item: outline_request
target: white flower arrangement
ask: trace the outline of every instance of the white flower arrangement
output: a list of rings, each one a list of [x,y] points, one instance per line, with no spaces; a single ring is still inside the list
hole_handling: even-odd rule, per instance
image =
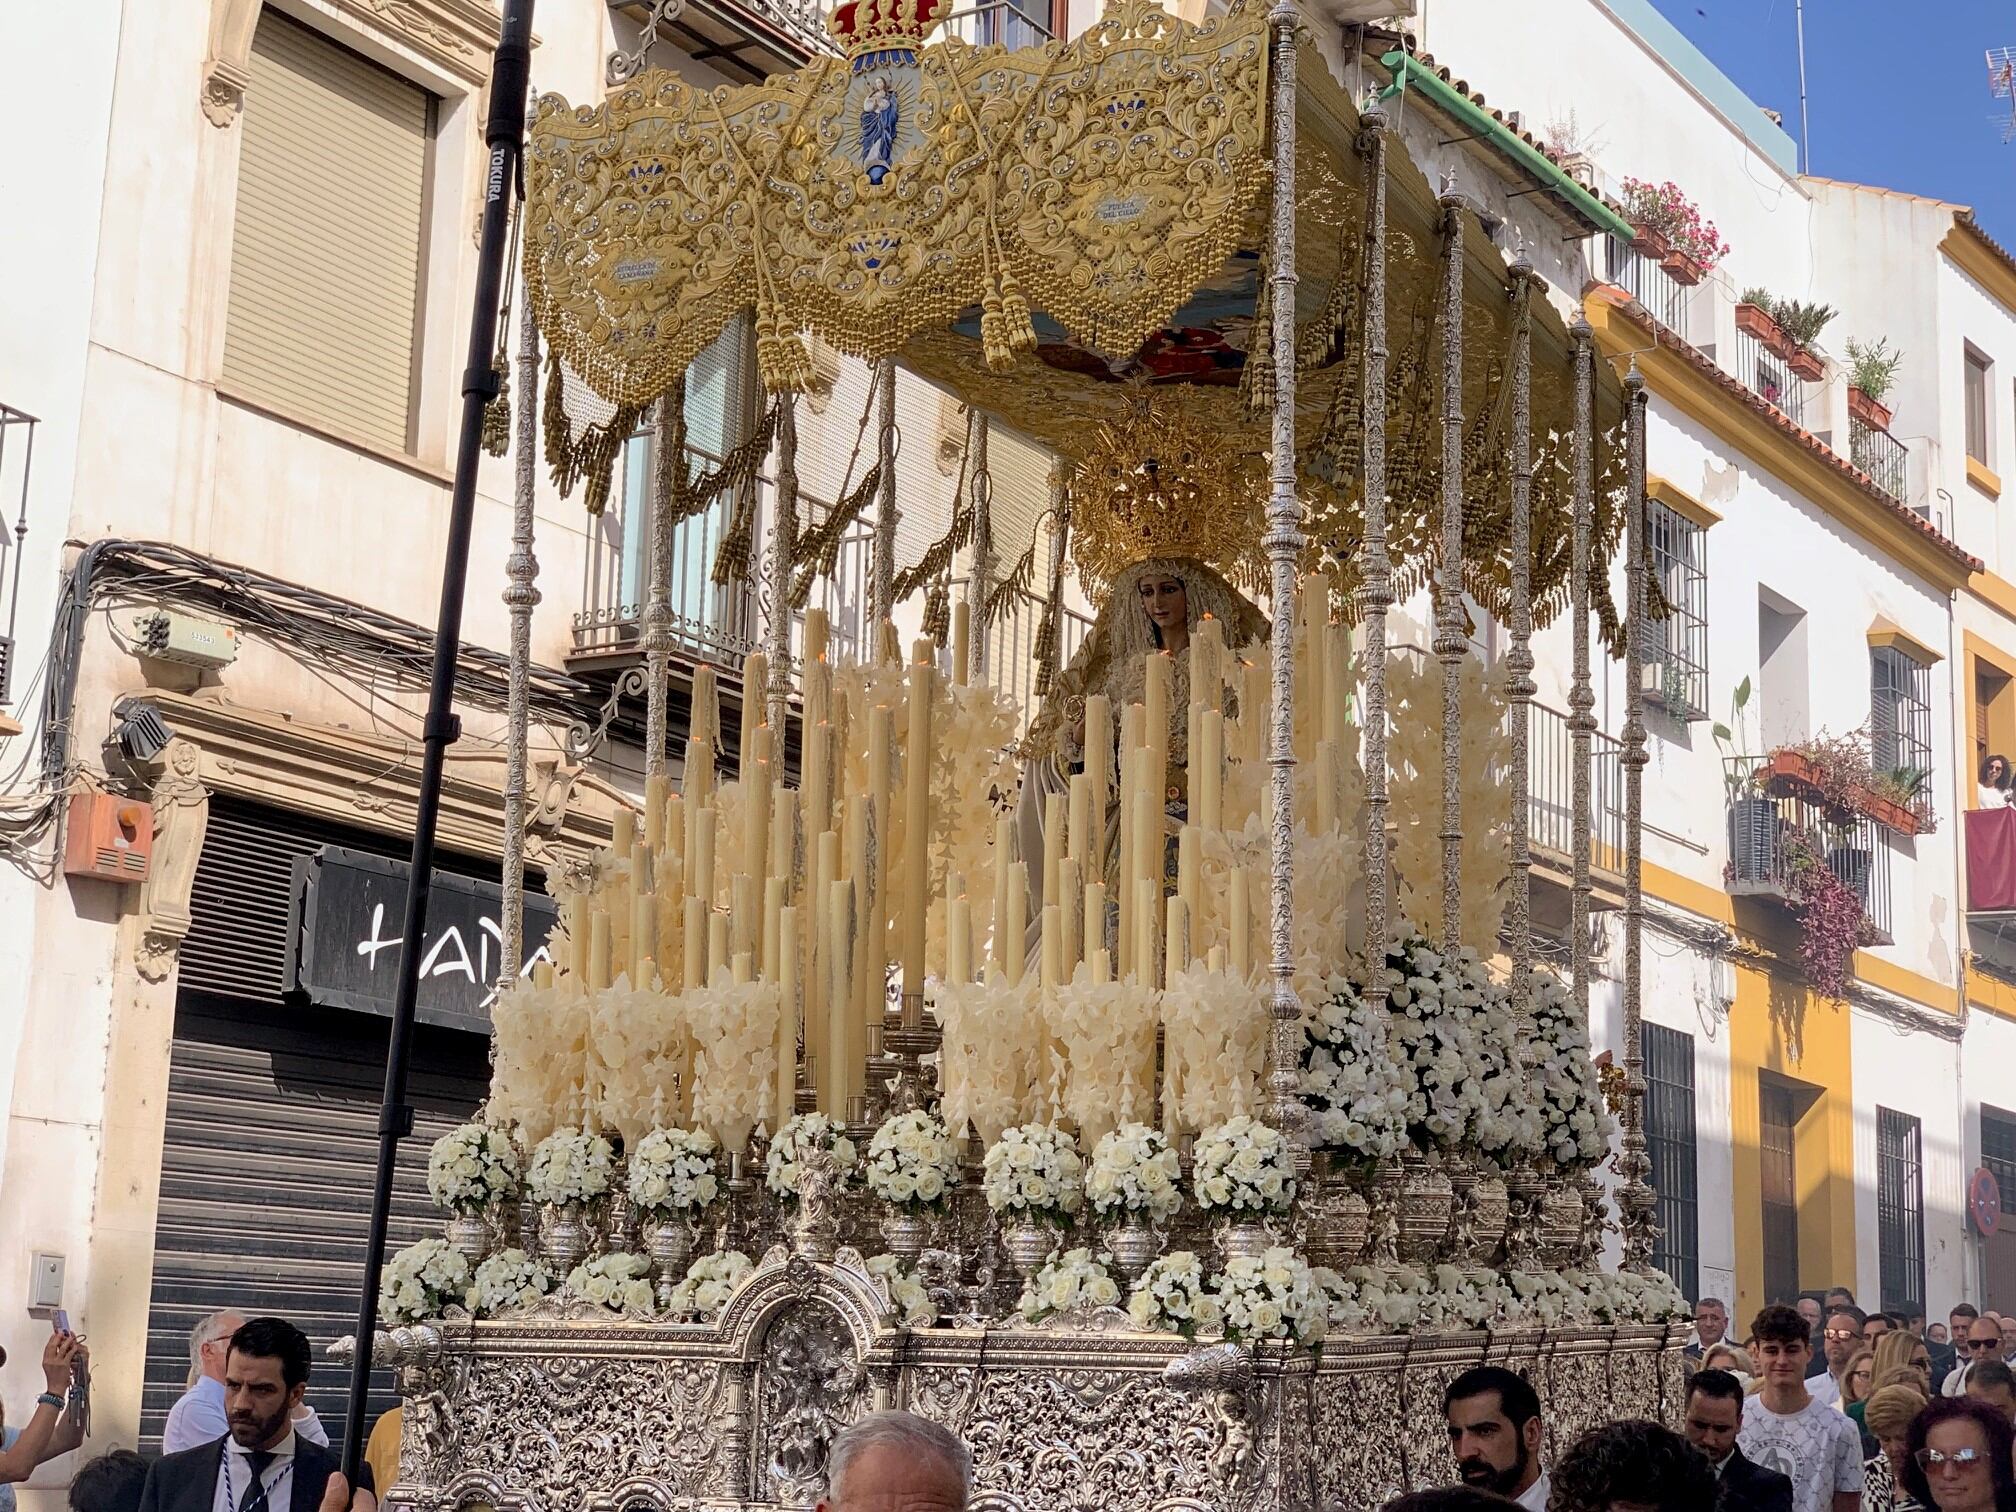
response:
[[[880,1254],[866,1261],[868,1273],[882,1282],[887,1290],[893,1307],[904,1327],[912,1329],[930,1327],[937,1321],[938,1313],[926,1287],[891,1254]]]
[[[808,1113],[792,1116],[771,1141],[766,1160],[766,1184],[771,1192],[788,1201],[795,1202],[799,1191],[799,1165],[814,1149],[824,1149],[831,1155],[837,1174],[843,1177],[853,1169],[857,1160],[857,1148],[824,1113]]]
[[[1493,1327],[1666,1322],[1686,1317],[1686,1303],[1663,1272],[1646,1278],[1588,1272],[1513,1272],[1473,1279],[1451,1265],[1428,1268],[1402,1266],[1389,1270],[1360,1265],[1343,1274],[1319,1269],[1313,1276],[1329,1303],[1329,1326],[1336,1332],[1379,1335],[1406,1332],[1455,1332]]]
[[[755,1267],[747,1255],[739,1251],[709,1253],[694,1262],[684,1279],[673,1288],[667,1310],[671,1314],[709,1321],[718,1315],[740,1284]]]
[[[1284,1213],[1297,1193],[1292,1153],[1285,1138],[1276,1130],[1243,1113],[1204,1132],[1197,1139],[1193,1153],[1192,1189],[1200,1208],[1230,1214]]]
[[[1509,994],[1493,982],[1472,950],[1446,955],[1404,925],[1399,947],[1388,953],[1384,974],[1392,1017],[1391,1042],[1408,1094],[1406,1114],[1410,1142],[1421,1150],[1451,1150],[1469,1143],[1503,1158],[1527,1131]]]
[[[1214,1287],[1223,1313],[1225,1338],[1243,1340],[1291,1338],[1302,1344],[1316,1344],[1325,1336],[1329,1322],[1329,1301],[1305,1261],[1289,1247],[1271,1247],[1258,1257],[1244,1256],[1229,1261]]]
[[[587,1201],[604,1195],[611,1189],[614,1173],[614,1152],[610,1141],[599,1134],[590,1134],[576,1128],[562,1128],[547,1136],[535,1149],[526,1176],[526,1192],[536,1202],[544,1204]]]
[[[553,1278],[549,1270],[521,1249],[510,1248],[488,1257],[477,1268],[467,1293],[467,1306],[476,1316],[493,1316],[525,1306],[548,1294],[553,1289]]]
[[[1309,1109],[1312,1143],[1352,1166],[1366,1168],[1396,1155],[1407,1140],[1408,1088],[1389,1044],[1390,1014],[1374,1012],[1356,983],[1342,976],[1329,979],[1313,1020],[1306,1025],[1303,1051],[1302,1096]]]
[[[720,1192],[716,1157],[719,1146],[705,1130],[655,1129],[638,1142],[627,1161],[627,1194],[639,1212],[657,1215],[698,1212],[713,1203]]]
[[[436,1140],[430,1151],[427,1177],[428,1193],[438,1207],[465,1216],[478,1216],[495,1203],[515,1200],[520,1193],[521,1155],[509,1132],[479,1123],[467,1123]]]
[[[654,1294],[649,1276],[650,1262],[641,1256],[625,1253],[612,1253],[592,1257],[574,1268],[567,1278],[566,1290],[569,1295],[589,1301],[616,1313],[633,1316],[649,1316],[655,1312]]]
[[[1613,1127],[1584,1031],[1575,1014],[1566,984],[1553,971],[1534,970],[1531,1003],[1533,1031],[1521,1048],[1529,1091],[1535,1103],[1537,1118],[1537,1153],[1560,1168],[1572,1170],[1592,1167],[1607,1154]]]
[[[903,1211],[942,1210],[948,1192],[958,1181],[958,1157],[943,1123],[926,1111],[918,1110],[892,1116],[879,1126],[870,1140],[864,1171],[865,1184],[873,1194]]]
[[[991,1210],[998,1214],[1064,1227],[1082,1204],[1084,1193],[1084,1164],[1071,1135],[1051,1124],[1032,1124],[1009,1127],[986,1153],[983,1164],[983,1190]]]
[[[1135,1326],[1142,1331],[1175,1333],[1187,1338],[1218,1332],[1223,1323],[1223,1306],[1207,1281],[1200,1257],[1192,1251],[1177,1251],[1154,1259],[1133,1288],[1126,1309]]]
[[[1096,1145],[1085,1181],[1085,1194],[1095,1212],[1104,1219],[1127,1213],[1165,1222],[1181,1210],[1181,1173],[1179,1157],[1162,1132],[1142,1123],[1125,1123],[1103,1136]]]
[[[442,1239],[428,1237],[395,1254],[382,1270],[380,1284],[381,1310],[387,1323],[408,1323],[440,1315],[446,1306],[463,1302],[471,1278],[468,1259]]]
[[[1017,1306],[1024,1320],[1035,1323],[1064,1312],[1119,1306],[1122,1292],[1107,1268],[1108,1256],[1081,1247],[1052,1256],[1031,1280],[1026,1282]]]

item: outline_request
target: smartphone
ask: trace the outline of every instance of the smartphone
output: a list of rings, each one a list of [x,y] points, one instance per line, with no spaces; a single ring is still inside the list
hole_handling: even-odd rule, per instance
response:
[[[67,1310],[59,1307],[54,1312],[52,1322],[54,1331],[59,1334],[68,1334],[72,1331]]]

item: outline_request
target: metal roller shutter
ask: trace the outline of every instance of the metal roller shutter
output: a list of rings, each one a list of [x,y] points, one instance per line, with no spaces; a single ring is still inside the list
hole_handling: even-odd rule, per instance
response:
[[[401,452],[411,450],[413,366],[424,260],[423,233],[434,103],[426,91],[269,9],[255,30],[243,122],[223,376],[227,386],[359,441]]]
[[[215,997],[182,995],[171,1064],[143,1402],[142,1450],[156,1453],[168,1410],[185,1387],[189,1330],[200,1317],[224,1307],[288,1318],[310,1336],[317,1357],[308,1395],[336,1445],[344,1434],[345,1372],[323,1354],[329,1342],[352,1331],[363,1263],[385,1045],[383,1021],[330,1009],[289,1010],[284,1022]],[[416,1131],[401,1147],[390,1239],[394,1250],[441,1229],[424,1189],[427,1152],[433,1140],[473,1114],[487,1087],[486,1045],[478,1036],[419,1026],[411,1072]],[[373,1391],[372,1418],[394,1403],[390,1374],[381,1372]]]

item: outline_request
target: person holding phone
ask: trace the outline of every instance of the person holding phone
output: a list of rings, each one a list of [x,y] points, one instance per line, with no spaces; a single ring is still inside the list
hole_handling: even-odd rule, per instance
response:
[[[82,1382],[87,1379],[88,1351],[81,1340],[66,1328],[54,1328],[43,1349],[42,1366],[46,1385],[28,1422],[21,1428],[0,1428],[0,1512],[14,1512],[16,1504],[14,1484],[27,1480],[41,1464],[78,1448],[84,1439]]]

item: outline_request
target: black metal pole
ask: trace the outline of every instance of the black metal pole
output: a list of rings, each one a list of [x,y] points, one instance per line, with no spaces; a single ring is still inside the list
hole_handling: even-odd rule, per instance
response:
[[[462,391],[463,402],[427,712],[395,1005],[390,1027],[376,1169],[348,1397],[342,1466],[354,1487],[368,1431],[365,1421],[377,1318],[379,1270],[383,1262],[398,1143],[412,1129],[413,1113],[407,1102],[409,1040],[414,1020],[446,748],[460,733],[453,707],[484,408],[499,390],[492,358],[500,294],[504,283],[509,213],[518,178],[525,129],[533,0],[504,0],[502,27],[492,69],[485,137],[489,151],[475,298]]]

